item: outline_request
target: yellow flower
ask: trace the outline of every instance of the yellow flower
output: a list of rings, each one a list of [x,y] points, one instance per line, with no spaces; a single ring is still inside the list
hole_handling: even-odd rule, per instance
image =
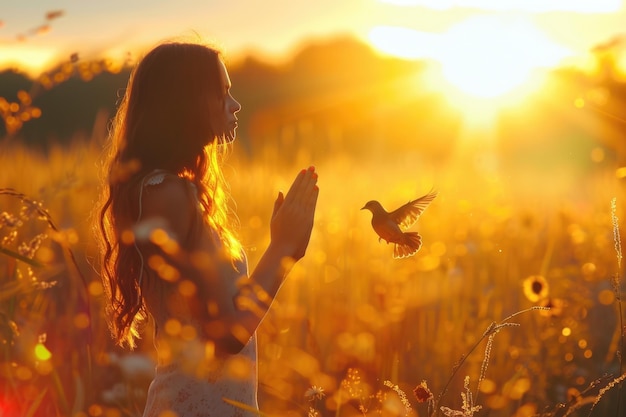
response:
[[[525,279],[523,283],[523,288],[524,294],[528,300],[534,303],[544,299],[549,296],[549,287],[548,283],[544,277],[540,275],[532,275]]]

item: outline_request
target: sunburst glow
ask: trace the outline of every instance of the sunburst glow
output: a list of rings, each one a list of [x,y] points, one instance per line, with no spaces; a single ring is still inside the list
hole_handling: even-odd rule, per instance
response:
[[[436,58],[443,64],[443,72],[446,79],[463,91],[481,97],[493,97],[501,95],[524,83],[535,69],[553,67],[569,54],[566,50],[553,43],[535,27],[525,21],[519,20],[514,21],[498,20],[486,17],[479,17],[465,21],[452,28],[447,34],[446,44]]]
[[[2,54],[0,54],[0,68],[4,68],[14,66],[19,68],[33,75],[37,75],[52,62],[55,57],[55,51],[48,49],[46,49],[20,45],[2,45]]]
[[[538,68],[549,68],[556,65],[570,53],[566,49],[549,40],[542,32],[528,21],[519,19],[507,19],[482,16],[478,16],[464,21],[441,34],[431,34],[415,31],[408,28],[388,27],[377,27],[371,30],[369,37],[371,43],[381,51],[406,58],[430,58],[440,63],[445,79],[460,90],[474,96],[487,98],[500,96],[521,85],[529,79],[531,73]]]
[[[380,1],[401,6],[421,6],[436,10],[445,10],[453,8],[473,8],[487,10],[512,11],[543,12],[565,11],[583,13],[607,13],[619,11],[621,7],[621,0],[550,0],[552,1],[544,0],[380,0]]]

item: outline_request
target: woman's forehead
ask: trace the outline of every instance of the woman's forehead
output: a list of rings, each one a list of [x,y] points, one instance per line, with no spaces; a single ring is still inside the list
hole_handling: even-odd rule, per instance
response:
[[[221,79],[224,85],[230,87],[231,83],[230,80],[226,66],[222,60],[220,58],[218,65]]]

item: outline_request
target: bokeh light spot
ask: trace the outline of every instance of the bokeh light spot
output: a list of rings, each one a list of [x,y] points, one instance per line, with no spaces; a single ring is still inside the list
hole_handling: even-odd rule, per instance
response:
[[[36,356],[38,360],[46,361],[50,359],[52,355],[50,351],[46,348],[46,346],[41,343],[37,343],[35,347],[35,356]]]
[[[605,160],[605,153],[603,149],[599,147],[596,147],[592,149],[590,157],[593,162],[595,163],[599,163]]]
[[[237,380],[245,380],[249,378],[253,371],[253,367],[249,359],[239,356],[234,356],[229,359],[226,368],[227,375],[231,378]]]
[[[537,405],[533,403],[529,403],[522,405],[516,412],[514,416],[515,417],[530,417],[536,415],[537,411]]]
[[[90,321],[89,317],[86,313],[82,313],[82,312],[75,315],[73,320],[74,324],[75,327],[79,329],[84,329],[90,326]]]
[[[613,291],[611,290],[606,289],[601,291],[598,294],[598,300],[601,304],[605,305],[609,305],[613,303],[615,300],[615,295]]]
[[[164,325],[164,329],[167,334],[171,336],[175,336],[179,334],[181,330],[182,326],[180,322],[176,319],[168,319]]]
[[[99,281],[93,281],[89,283],[88,287],[88,291],[91,296],[97,297],[103,294],[103,287],[101,282]]]
[[[490,393],[496,392],[495,391],[497,387],[496,383],[492,380],[488,378],[485,378],[481,383],[480,388],[480,392],[487,394],[492,394]]]
[[[581,270],[583,274],[584,274],[586,278],[592,276],[595,272],[597,268],[595,264],[590,262],[589,262],[582,264]]]
[[[507,403],[507,399],[503,396],[501,395],[493,395],[488,398],[486,402],[489,408],[494,409],[501,409],[505,407]]]
[[[98,404],[93,404],[88,408],[88,412],[90,416],[94,417],[98,417],[103,415],[103,411],[104,413],[103,407]]]
[[[180,335],[183,340],[191,341],[197,338],[197,332],[194,326],[190,325],[184,325],[181,329]]]
[[[126,245],[130,245],[134,243],[135,239],[135,235],[132,231],[127,229],[122,232],[120,238],[121,242]]]
[[[444,255],[446,253],[447,249],[445,243],[444,243],[440,241],[436,241],[431,245],[430,250],[432,255],[435,256],[440,257]]]
[[[180,294],[186,297],[190,297],[194,295],[196,292],[196,285],[192,282],[189,280],[182,280],[178,285],[178,290]]]
[[[516,380],[512,387],[511,392],[510,390],[509,397],[512,399],[518,400],[522,398],[526,392],[531,388],[531,382],[529,378],[521,378]]]
[[[249,227],[252,229],[258,229],[262,227],[263,225],[263,223],[261,219],[258,215],[253,215],[255,216],[251,216],[248,222]]]
[[[19,366],[15,371],[15,375],[18,379],[23,380],[28,380],[32,378],[32,371],[28,368],[24,366]]]

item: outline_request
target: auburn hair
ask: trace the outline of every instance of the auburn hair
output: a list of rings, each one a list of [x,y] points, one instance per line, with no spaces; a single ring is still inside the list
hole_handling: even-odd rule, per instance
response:
[[[242,247],[235,233],[236,218],[229,208],[230,193],[221,168],[223,159],[229,149],[229,145],[224,107],[225,91],[220,71],[221,54],[218,50],[202,44],[172,42],[160,44],[145,55],[131,73],[125,93],[112,122],[103,169],[103,184],[98,216],[97,235],[100,244],[101,262],[101,276],[107,299],[107,313],[112,334],[117,344],[134,348],[139,334],[139,326],[148,316],[139,281],[142,266],[141,257],[133,244],[122,238],[122,233],[129,230],[137,219],[140,180],[155,169],[162,169],[186,179],[195,185],[205,224],[216,231],[233,260],[242,258]]]

